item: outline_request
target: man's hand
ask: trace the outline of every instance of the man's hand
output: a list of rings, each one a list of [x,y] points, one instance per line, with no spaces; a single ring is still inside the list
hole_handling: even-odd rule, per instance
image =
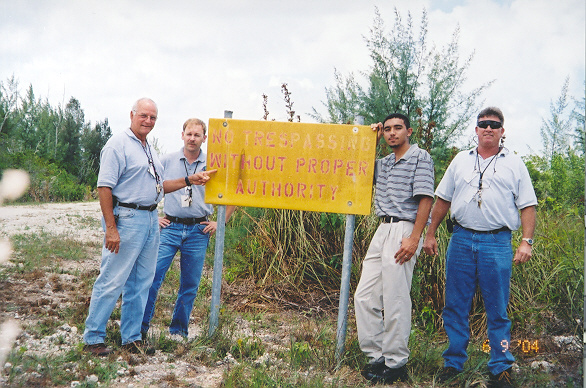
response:
[[[436,239],[435,236],[431,235],[432,236],[426,235],[423,245],[423,249],[426,254],[430,256],[434,256],[438,255],[438,244]]]
[[[193,174],[188,177],[191,184],[196,185],[204,185],[208,182],[211,177],[211,174],[217,172],[217,168],[213,170],[205,171],[201,171]]]
[[[201,222],[201,224],[206,225],[204,229],[203,228],[203,232],[207,234],[208,232],[211,236],[211,234],[215,233],[215,232],[217,228],[217,222],[213,221],[203,221],[205,222]]]
[[[116,254],[119,252],[120,244],[120,238],[119,233],[116,226],[107,226],[105,234],[105,248],[112,252]]]
[[[395,254],[396,263],[402,264],[410,260],[415,254],[419,243],[419,239],[413,239],[409,238],[403,238],[401,242],[401,246],[399,250]]]
[[[164,228],[170,225],[171,221],[164,217],[159,217],[158,219],[158,223],[161,228]]]
[[[517,250],[514,257],[513,262],[516,264],[521,264],[527,262],[531,258],[532,254],[532,246],[527,243],[526,241],[522,241]]]
[[[371,128],[373,131],[377,131],[377,142],[380,140],[383,134],[383,125],[380,121],[379,123],[373,124],[371,124]]]

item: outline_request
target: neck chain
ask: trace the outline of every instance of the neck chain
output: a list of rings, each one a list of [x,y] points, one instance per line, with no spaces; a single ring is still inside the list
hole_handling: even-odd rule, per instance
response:
[[[477,149],[475,170],[478,167],[479,175],[479,180],[478,189],[475,198],[478,204],[478,207],[481,207],[482,199],[483,180],[483,176],[486,171],[493,161],[495,161],[494,166],[496,170],[496,158],[500,153],[503,147],[499,147],[498,152],[491,158],[489,162],[483,170],[481,170],[479,156],[478,149]]]

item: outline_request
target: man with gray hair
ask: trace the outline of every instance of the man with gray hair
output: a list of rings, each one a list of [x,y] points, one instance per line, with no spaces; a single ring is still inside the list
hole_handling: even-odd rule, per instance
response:
[[[147,141],[147,136],[154,127],[158,112],[157,106],[151,99],[142,98],[135,103],[130,113],[131,124],[129,128],[109,139],[101,152],[99,172],[97,186],[103,218],[102,223],[105,233],[100,273],[94,284],[84,334],[84,350],[96,356],[106,356],[113,351],[105,345],[106,325],[118,299],[122,295],[120,330],[123,349],[133,353],[144,352],[140,328],[149,288],[153,279],[159,242],[159,229],[156,209],[165,192],[171,192],[191,184],[204,185],[213,171],[193,174],[187,177],[163,182],[163,167],[154,149]]]

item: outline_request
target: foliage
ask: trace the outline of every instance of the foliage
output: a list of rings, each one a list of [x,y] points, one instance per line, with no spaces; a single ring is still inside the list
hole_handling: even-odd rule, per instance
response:
[[[427,13],[422,11],[421,26],[417,34],[410,13],[405,21],[395,8],[395,19],[390,33],[386,34],[383,19],[377,8],[373,25],[366,40],[372,62],[371,69],[362,73],[367,80],[367,87],[362,86],[352,73],[345,77],[335,71],[335,85],[326,89],[326,102],[327,114],[324,118],[314,107],[313,117],[322,122],[350,123],[358,116],[364,116],[366,124],[379,122],[390,113],[399,112],[406,114],[411,120],[414,131],[411,140],[431,153],[441,174],[453,156],[451,147],[465,128],[467,121],[478,108],[476,100],[492,82],[488,82],[470,91],[462,91],[473,55],[461,62],[459,51],[459,28],[455,29],[449,44],[442,48],[428,47],[427,24]]]
[[[52,201],[61,200],[70,201],[83,199],[96,184],[99,165],[100,150],[111,135],[111,131],[107,119],[94,125],[85,121],[84,112],[79,101],[72,97],[65,106],[52,107],[48,102],[36,98],[32,86],[28,87],[24,97],[20,95],[18,83],[13,76],[4,83],[0,82],[0,147],[3,151],[0,155],[0,169],[19,168],[26,170],[31,174],[31,186],[24,200],[35,200]]]
[[[568,212],[583,213],[584,205],[585,181],[585,162],[583,157],[578,155],[574,150],[570,149],[566,154],[557,153],[548,161],[545,156],[532,155],[525,158],[525,162],[531,177],[537,197],[539,201],[541,209],[553,209],[562,212]]]
[[[569,76],[563,84],[561,93],[556,101],[550,103],[550,111],[551,117],[547,119],[542,119],[541,133],[544,150],[544,155],[547,161],[552,161],[555,155],[564,153],[570,148],[569,137],[570,131],[572,124],[572,113],[568,113],[568,98]]]
[[[573,135],[574,141],[574,146],[578,153],[582,155],[586,155],[586,136],[585,113],[586,105],[585,103],[586,97],[583,95],[581,100],[575,100],[575,108],[572,114],[574,120],[576,124]]]

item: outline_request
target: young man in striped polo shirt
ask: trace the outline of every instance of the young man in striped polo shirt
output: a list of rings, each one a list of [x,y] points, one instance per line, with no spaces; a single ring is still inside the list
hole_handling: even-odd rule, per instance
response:
[[[400,380],[408,380],[406,365],[409,356],[408,341],[411,328],[411,308],[410,289],[416,258],[422,247],[422,233],[428,221],[434,194],[434,171],[433,162],[428,152],[409,142],[409,138],[413,131],[408,118],[404,115],[396,113],[387,116],[383,122],[370,126],[378,132],[378,141],[382,136],[394,152],[377,161],[375,169],[375,211],[381,222],[372,240],[363,262],[361,277],[354,298],[358,337],[361,350],[368,356],[370,361],[362,372],[365,378],[374,383],[391,384]]]

